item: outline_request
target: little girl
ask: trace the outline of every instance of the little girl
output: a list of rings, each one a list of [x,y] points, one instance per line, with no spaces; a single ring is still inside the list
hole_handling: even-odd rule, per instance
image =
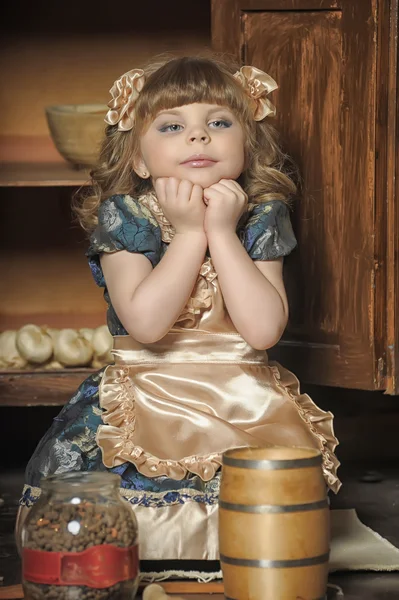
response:
[[[296,186],[283,171],[284,158],[268,120],[276,111],[266,96],[278,86],[271,77],[250,65],[235,71],[217,59],[185,57],[129,71],[113,84],[106,121],[108,125],[99,163],[92,175],[94,193],[85,199],[79,212],[83,226],[91,232],[88,254],[91,270],[108,303],[108,326],[114,338],[115,363],[85,380],[41,441],[27,467],[19,524],[40,493],[40,478],[69,471],[109,470],[122,476],[122,495],[132,506],[139,522],[141,565],[155,576],[218,576],[217,507],[222,453],[230,448],[273,444],[311,446],[321,450],[326,482],[336,492],[339,488],[331,414],[318,409],[307,395],[300,393],[297,378],[278,364],[269,363],[265,350],[277,343],[287,323],[288,309],[282,275],[283,259],[297,245],[290,224],[288,201]]]

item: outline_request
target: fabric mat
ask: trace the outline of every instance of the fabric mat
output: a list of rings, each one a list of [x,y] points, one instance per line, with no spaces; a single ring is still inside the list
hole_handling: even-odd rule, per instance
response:
[[[354,509],[331,510],[331,539],[330,572],[344,570],[363,570],[392,571],[399,570],[399,549],[377,533],[365,525],[361,523]]]

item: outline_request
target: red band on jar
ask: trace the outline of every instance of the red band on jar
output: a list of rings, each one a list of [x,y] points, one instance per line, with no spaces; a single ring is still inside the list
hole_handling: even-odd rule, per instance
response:
[[[23,548],[23,578],[27,581],[40,584],[70,586],[74,585],[100,589],[110,587],[122,581],[134,580],[139,572],[138,545],[125,548],[107,544],[91,547],[81,552],[53,552]]]

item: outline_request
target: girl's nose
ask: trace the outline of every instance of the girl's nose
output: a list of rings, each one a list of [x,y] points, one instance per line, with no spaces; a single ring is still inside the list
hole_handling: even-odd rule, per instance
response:
[[[189,142],[192,143],[197,141],[201,141],[203,143],[208,143],[210,140],[210,136],[204,129],[200,128],[198,130],[194,130],[190,132],[189,137]]]

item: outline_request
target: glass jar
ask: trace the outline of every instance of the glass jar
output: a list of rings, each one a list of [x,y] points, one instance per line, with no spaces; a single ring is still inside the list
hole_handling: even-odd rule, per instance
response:
[[[42,494],[31,509],[22,529],[23,588],[26,600],[131,600],[136,597],[139,579],[138,530],[136,518],[130,505],[119,494],[120,476],[106,472],[71,472],[42,479]]]

